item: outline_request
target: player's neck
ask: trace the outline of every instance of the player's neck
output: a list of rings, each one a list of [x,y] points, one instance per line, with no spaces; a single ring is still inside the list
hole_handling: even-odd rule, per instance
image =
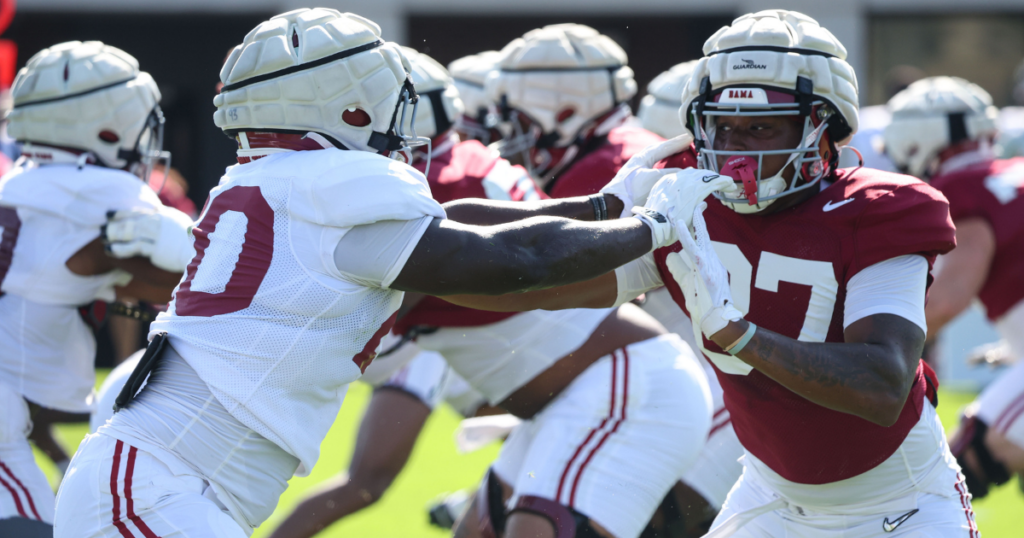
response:
[[[21,149],[21,155],[39,165],[56,164],[95,164],[98,162],[91,152],[72,148],[35,143],[26,142]]]
[[[244,164],[254,161],[272,154],[299,151],[309,151],[333,148],[338,147],[319,133],[309,132],[304,134],[260,131],[243,131],[236,134],[236,139],[238,143],[237,158],[239,164]]]

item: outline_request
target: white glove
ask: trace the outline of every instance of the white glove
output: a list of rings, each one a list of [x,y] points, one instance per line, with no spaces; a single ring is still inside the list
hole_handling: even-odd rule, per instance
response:
[[[729,177],[705,170],[691,168],[675,172],[673,176],[667,176],[653,186],[650,192],[649,202],[658,199],[663,200],[663,205],[655,204],[654,209],[668,216],[679,231],[690,228],[695,208],[714,192],[733,186],[733,180]]]
[[[654,165],[660,161],[688,149],[693,139],[688,132],[674,138],[647,147],[630,158],[620,169],[613,179],[599,191],[603,193],[610,193],[624,202],[624,209],[621,217],[625,218],[629,216],[634,206],[645,206],[652,187],[666,174],[678,170],[653,170]]]
[[[118,211],[108,215],[108,221],[103,230],[107,253],[118,258],[128,258],[136,256],[143,256],[149,258],[154,266],[170,272],[183,272],[195,254],[191,232],[193,222],[190,217],[177,209],[162,206],[153,211]]]
[[[692,216],[693,235],[686,229],[676,223],[679,240],[684,250],[680,257],[690,272],[682,277],[681,287],[686,295],[687,308],[695,318],[700,320],[701,331],[709,338],[727,326],[729,322],[742,319],[742,314],[733,304],[728,274],[713,248],[702,213],[707,203],[701,203],[694,210]]]

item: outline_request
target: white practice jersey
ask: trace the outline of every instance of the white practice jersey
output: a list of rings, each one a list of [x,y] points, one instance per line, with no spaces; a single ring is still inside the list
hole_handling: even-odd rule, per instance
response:
[[[53,164],[38,166],[30,160],[23,159],[0,180],[0,292],[0,369],[0,379],[28,399],[43,406],[70,412],[89,412],[94,381],[93,364],[96,343],[91,330],[80,317],[76,308],[96,300],[112,301],[115,297],[114,286],[126,284],[132,277],[119,269],[97,276],[77,276],[65,266],[69,258],[97,237],[109,211],[124,210],[151,210],[161,205],[157,195],[146,184],[128,172],[89,165]]]
[[[151,326],[151,333],[168,332],[170,344],[198,374],[221,404],[238,421],[300,460],[299,475],[307,474],[318,458],[320,443],[337,416],[346,388],[375,356],[380,339],[390,329],[404,293],[389,288],[432,218],[445,218],[443,208],[433,200],[423,175],[406,165],[366,152],[327,150],[275,153],[250,163],[231,167],[214,190],[193,232],[196,251],[168,309]],[[360,278],[340,271],[334,259],[344,237],[353,227],[382,221],[422,221],[402,246],[402,255],[379,280]],[[364,250],[348,253],[355,259],[372,254]]]

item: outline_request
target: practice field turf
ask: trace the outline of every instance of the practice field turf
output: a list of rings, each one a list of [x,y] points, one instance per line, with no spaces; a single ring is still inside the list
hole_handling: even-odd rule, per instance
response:
[[[449,536],[448,532],[429,526],[425,508],[438,494],[475,486],[489,463],[497,456],[498,446],[491,446],[469,455],[459,455],[455,450],[452,434],[459,420],[456,414],[446,407],[438,410],[429,420],[408,465],[385,496],[375,505],[334,525],[320,535],[324,538],[397,538]],[[302,496],[347,467],[359,421],[371,391],[366,385],[357,383],[350,390],[338,420],[322,446],[321,459],[310,476],[292,480],[274,515],[254,536],[266,536]],[[1017,538],[1024,535],[1024,498],[1015,479],[974,504],[978,526],[985,538]],[[959,410],[973,399],[973,395],[940,391],[939,413],[947,430],[955,425]],[[57,439],[71,452],[87,432],[87,425],[69,425],[57,427]],[[56,478],[55,469],[47,457],[37,454],[37,458],[55,486]]]

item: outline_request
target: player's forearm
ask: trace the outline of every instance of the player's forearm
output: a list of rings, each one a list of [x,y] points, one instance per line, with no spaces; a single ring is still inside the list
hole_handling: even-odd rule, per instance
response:
[[[756,369],[795,393],[823,407],[854,415],[883,426],[890,426],[897,420],[912,386],[916,370],[916,361],[908,361],[900,348],[880,343],[822,343],[804,342],[758,327],[752,339],[736,356]],[[737,339],[747,327],[745,320],[734,323],[713,338],[720,345],[728,345]]]
[[[615,222],[597,223],[586,223],[561,219],[540,221],[519,231],[507,231],[512,237],[503,244],[516,243],[515,249],[509,249],[520,268],[516,271],[530,276],[509,278],[509,287],[499,293],[508,293],[544,289],[571,284],[595,278],[638,258],[651,250],[652,240],[650,228],[638,219],[621,219]]]
[[[485,226],[490,226],[514,222],[532,217],[543,216],[556,217],[584,221],[595,221],[594,207],[589,197],[582,196],[569,198],[523,202],[500,201],[481,199],[459,199],[443,205],[449,219],[460,223]],[[622,210],[622,202],[614,196],[604,195],[608,218],[613,219],[618,217]]]

